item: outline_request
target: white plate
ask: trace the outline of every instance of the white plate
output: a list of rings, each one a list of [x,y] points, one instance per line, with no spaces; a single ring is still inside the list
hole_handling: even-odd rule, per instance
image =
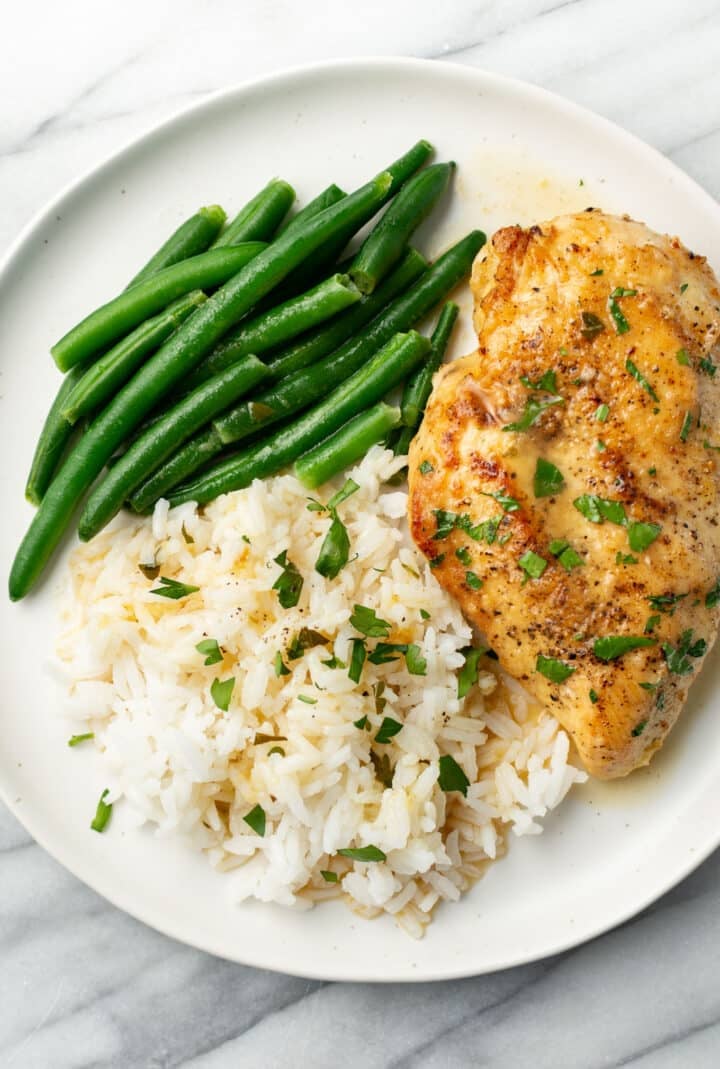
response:
[[[326,64],[287,73],[221,94],[166,123],[105,163],[61,195],[22,235],[5,263],[0,292],[0,454],[4,459],[0,540],[4,574],[32,511],[23,502],[23,484],[34,444],[57,381],[47,349],[74,321],[119,290],[180,219],[200,204],[218,202],[233,210],[273,174],[295,183],[301,202],[332,180],[352,189],[422,135],[436,144],[439,157],[458,161],[457,191],[445,215],[428,228],[423,247],[432,254],[471,228],[534,221],[591,204],[632,215],[673,234],[720,265],[720,208],[662,156],[605,121],[536,88],[461,67],[413,60],[381,59]],[[359,980],[439,979],[490,971],[545,956],[586,940],[629,917],[689,873],[720,841],[720,743],[714,657],[694,689],[680,725],[650,770],[613,785],[591,784],[573,793],[538,838],[511,841],[509,855],[458,904],[442,907],[424,940],[415,943],[386,919],[363,923],[338,903],[303,914],[256,904],[234,907],[226,900],[222,878],[178,843],[126,829],[119,806],[110,833],[99,837],[87,827],[103,782],[99,759],[91,750],[69,750],[56,688],[45,665],[55,631],[55,597],[63,561],[56,561],[48,582],[19,606],[0,599],[2,706],[0,785],[5,801],[38,841],[73,873],[121,908],[171,936],[236,961],[312,977]],[[458,352],[472,339],[467,317]]]

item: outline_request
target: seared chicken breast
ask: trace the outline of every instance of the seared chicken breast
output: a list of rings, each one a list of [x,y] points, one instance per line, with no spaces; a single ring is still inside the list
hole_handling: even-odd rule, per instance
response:
[[[717,633],[720,604],[720,528],[718,518],[720,444],[718,346],[720,335],[720,289],[705,259],[635,221],[588,210],[525,229],[510,227],[499,231],[475,263],[472,280],[479,349],[440,370],[409,460],[411,532],[442,586],[452,593],[495,651],[504,667],[557,716],[573,738],[587,771],[603,779],[621,776],[648,762],[671,729]]]

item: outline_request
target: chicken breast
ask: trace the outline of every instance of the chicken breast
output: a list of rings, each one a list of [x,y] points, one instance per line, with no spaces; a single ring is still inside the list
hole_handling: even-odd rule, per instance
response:
[[[571,735],[588,772],[602,778],[619,777],[648,762],[673,725],[717,633],[720,598],[720,528],[718,524],[719,377],[715,363],[720,332],[720,289],[706,260],[638,222],[589,210],[526,229],[511,227],[499,231],[475,263],[472,280],[479,350],[441,369],[409,459],[411,532],[442,586],[452,593],[495,651],[504,667],[551,709]]]

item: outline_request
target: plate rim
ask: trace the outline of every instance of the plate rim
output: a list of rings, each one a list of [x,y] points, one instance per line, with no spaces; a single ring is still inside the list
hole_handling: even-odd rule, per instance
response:
[[[720,205],[700,184],[654,146],[605,117],[557,93],[527,81],[461,62],[395,55],[383,56],[341,57],[299,64],[232,84],[185,105],[128,139],[66,183],[29,218],[0,258],[0,287],[23,251],[59,207],[126,155],[195,115],[214,109],[220,102],[298,79],[304,80],[327,72],[408,71],[442,79],[446,75],[466,78],[469,83],[532,98],[574,119],[612,134],[616,141],[644,154],[658,171],[670,177],[683,194],[701,202],[720,224]],[[234,963],[303,978],[330,981],[382,983],[408,982],[415,983],[457,979],[487,974],[549,958],[589,942],[627,922],[683,881],[720,846],[720,830],[680,860],[669,876],[628,906],[594,923],[585,924],[547,948],[525,953],[518,951],[495,963],[477,968],[449,965],[432,971],[358,972],[343,967],[341,958],[337,968],[313,968],[311,960],[303,968],[289,967],[255,954],[238,957],[230,947],[220,947],[185,934],[171,922],[164,925],[142,908],[127,908],[111,890],[100,889],[92,876],[80,875],[76,866],[66,863],[22,806],[16,804],[0,775],[0,799],[38,845],[69,873],[113,906],[161,934],[184,945]]]

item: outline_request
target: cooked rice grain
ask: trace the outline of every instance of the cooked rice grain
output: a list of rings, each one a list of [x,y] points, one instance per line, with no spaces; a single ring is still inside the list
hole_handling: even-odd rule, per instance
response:
[[[126,515],[72,556],[58,653],[69,680],[68,710],[75,729],[93,730],[111,788],[110,800],[124,799],[139,824],[149,822],[161,834],[183,834],[221,873],[235,901],[251,898],[303,907],[340,895],[364,917],[387,911],[408,934],[420,937],[438,901],[455,901],[504,850],[505,833],[538,834],[541,820],[584,775],[569,760],[569,741],[552,716],[531,704],[522,688],[487,660],[468,699],[458,701],[456,674],[473,634],[408,538],[405,522],[406,493],[383,488],[404,462],[377,446],[350,475],[361,489],[339,507],[350,536],[352,559],[335,580],[327,581],[313,569],[331,519],[325,511],[308,511],[307,491],[293,476],[283,475],[222,497],[199,512],[190,504],[171,510],[161,501],[148,521]],[[404,657],[377,666],[366,660],[360,685],[346,674],[355,631],[349,621],[355,602],[368,606],[393,627],[387,641],[419,645],[427,674],[411,675]],[[272,587],[281,570],[273,559],[285,550],[305,580],[298,606],[284,611]],[[158,564],[162,575],[200,588],[178,601],[157,597],[138,564]],[[472,782],[466,797],[438,788],[438,757],[451,754]],[[328,639],[292,660],[287,650],[300,628],[312,628]],[[361,863],[338,855],[338,849],[373,844],[388,856],[384,863]],[[229,711],[219,710],[211,696],[212,682],[235,678]],[[402,730],[386,746],[372,742],[385,715],[403,723]],[[223,662],[208,667],[195,645],[207,638],[218,641]],[[265,810],[267,825],[262,839],[243,819],[256,804]],[[274,661],[279,651],[289,674],[277,676]],[[338,883],[325,882],[321,869],[338,873]],[[354,725],[366,717],[369,731]]]

